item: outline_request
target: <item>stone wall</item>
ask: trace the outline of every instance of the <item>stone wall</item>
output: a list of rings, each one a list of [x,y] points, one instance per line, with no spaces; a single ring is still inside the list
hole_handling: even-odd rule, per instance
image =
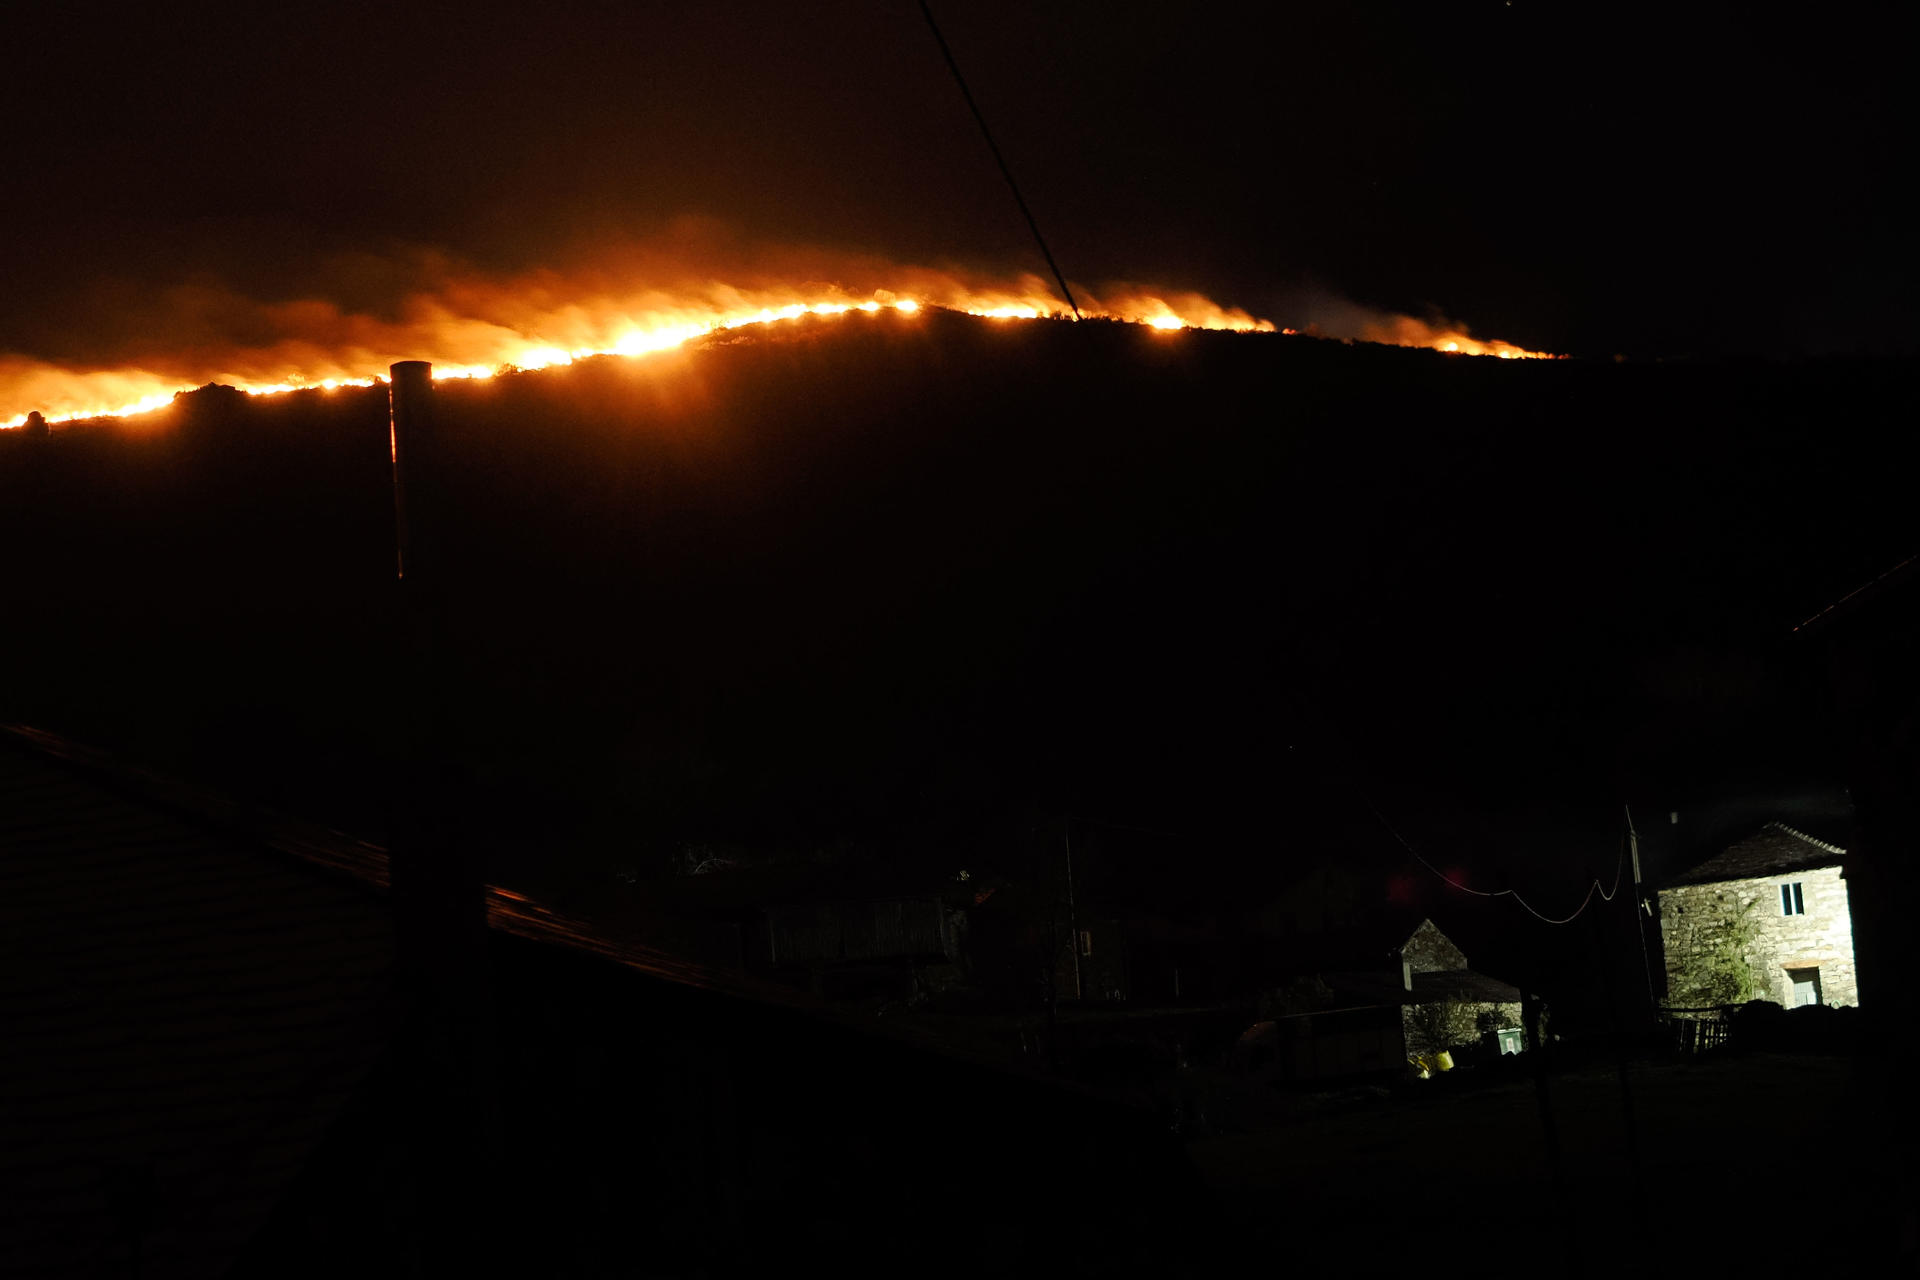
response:
[[[1430,972],[1464,970],[1470,967],[1465,956],[1430,920],[1426,920],[1412,933],[1401,953],[1413,972]]]
[[[1837,866],[1759,878],[1670,888],[1659,892],[1661,920],[1667,960],[1669,1003],[1681,1008],[1762,999],[1791,1006],[1794,994],[1788,970],[1818,968],[1823,1004],[1857,1005],[1852,928],[1846,885]],[[1805,914],[1785,915],[1781,909],[1780,885],[1800,883]]]
[[[1404,1007],[1402,1013],[1404,1037],[1408,1054],[1426,1055],[1479,1042],[1491,1030],[1522,1027],[1522,1008],[1519,1002],[1437,1001]]]

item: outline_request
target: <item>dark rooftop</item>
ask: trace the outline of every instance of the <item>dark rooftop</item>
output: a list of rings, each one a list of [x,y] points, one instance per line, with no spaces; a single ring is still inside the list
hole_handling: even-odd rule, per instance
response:
[[[193,790],[34,730],[0,729],[0,1006],[7,1014],[0,1133],[0,1272],[12,1276],[389,1274],[397,1254],[385,1161],[399,1130],[388,1043],[393,939],[384,850]],[[1138,1249],[1128,1195],[1181,1199],[1188,1174],[1176,1144],[1150,1121],[1070,1087],[982,1067],[939,1035],[850,1021],[797,994],[612,936],[497,886],[488,889],[506,1127],[500,1136],[527,1250],[567,1247],[610,1261],[638,1248],[687,1274],[717,1251],[763,1263],[822,1222],[835,1231],[861,1195],[902,1199],[863,1227],[903,1246],[934,1202],[984,1221],[1018,1217],[1028,1232],[1051,1232],[1038,1149],[1085,1153],[1069,1176],[1091,1188],[1069,1221],[1092,1223],[1114,1249]],[[945,1154],[938,1131],[955,1098],[981,1152],[996,1154],[991,1176]],[[612,1183],[593,1153],[613,1146],[636,1153]],[[715,1223],[741,1217],[766,1229],[714,1239]],[[544,1274],[607,1273],[599,1264],[561,1265],[541,1254]],[[654,1205],[636,1238],[633,1205]]]
[[[129,1234],[143,1217],[140,1274],[149,1277],[224,1274],[321,1138],[364,1084],[382,1053],[381,1012],[389,990],[391,922],[361,884],[253,850],[38,756],[9,738],[0,743],[0,1002],[6,1016],[5,1154],[0,1167],[0,1271],[41,1276],[132,1274]]]
[[[1843,864],[1846,851],[1841,847],[1821,840],[1779,822],[1769,822],[1753,835],[1732,845],[1693,869],[1669,879],[1668,885],[1676,886],[1746,879]]]
[[[1469,969],[1420,972],[1412,974],[1413,985],[1412,996],[1415,1003],[1443,1000],[1478,1002],[1519,1002],[1524,997],[1519,989],[1503,981]]]

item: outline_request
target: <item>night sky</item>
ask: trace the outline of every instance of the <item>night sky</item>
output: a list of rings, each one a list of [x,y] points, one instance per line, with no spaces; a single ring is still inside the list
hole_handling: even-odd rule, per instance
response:
[[[1066,274],[1195,288],[1288,325],[1311,322],[1341,298],[1388,311],[1444,314],[1531,349],[1640,356],[1911,350],[1915,208],[1899,177],[1913,115],[1909,20],[1879,6],[1831,12],[1510,3],[1389,7],[984,3],[934,8]],[[457,6],[352,5],[39,6],[10,18],[6,198],[0,202],[0,352],[85,360],[114,311],[154,287],[210,279],[256,300],[317,295],[372,310],[404,287],[390,255],[431,249],[492,272],[567,264],[694,214],[748,237],[1012,271],[1042,266],[914,3],[806,5],[550,3],[536,9],[481,1]]]

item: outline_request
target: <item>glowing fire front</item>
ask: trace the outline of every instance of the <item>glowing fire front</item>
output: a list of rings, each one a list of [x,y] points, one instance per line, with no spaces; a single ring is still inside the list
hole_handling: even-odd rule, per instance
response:
[[[202,362],[189,358],[167,363],[194,369],[191,374],[161,372],[148,368],[73,369],[0,354],[0,405],[41,409],[48,422],[130,416],[162,408],[178,393],[214,381],[260,396],[305,389],[376,385],[389,360],[406,356],[433,360],[435,379],[480,379],[513,370],[538,370],[600,355],[635,356],[666,350],[717,332],[814,316],[887,311],[910,315],[931,306],[988,318],[1037,320],[1065,316],[1068,309],[1028,277],[1010,290],[973,292],[951,288],[919,290],[920,297],[884,290],[860,301],[834,296],[798,301],[722,288],[685,300],[646,295],[633,304],[564,304],[499,318],[455,314],[444,297],[418,301],[415,315],[396,324],[353,323],[353,339],[330,350],[314,341],[290,341]],[[1274,324],[1194,295],[1116,295],[1110,302],[1082,305],[1082,315],[1173,329],[1197,328],[1272,333]],[[27,421],[23,408],[0,425],[13,428]]]
[[[1494,356],[1505,359],[1525,358],[1530,359],[1553,358],[1545,353],[1530,351],[1502,341],[1474,339],[1462,327],[1443,323],[1435,324],[1404,316],[1393,316],[1366,325],[1361,333],[1364,340],[1391,345],[1428,348],[1448,353]]]
[[[22,426],[30,409],[42,412],[49,423],[136,415],[164,407],[177,393],[212,382],[257,395],[377,384],[393,358],[431,360],[436,379],[482,379],[507,371],[551,368],[593,356],[637,356],[663,351],[718,332],[817,316],[886,312],[910,315],[930,306],[1003,321],[1065,318],[1069,310],[1039,279],[1024,275],[1006,287],[969,288],[944,273],[906,268],[901,290],[878,289],[860,299],[834,287],[741,289],[712,283],[680,292],[608,293],[542,273],[506,283],[467,282],[409,298],[395,319],[376,319],[310,300],[257,308],[271,329],[290,335],[277,342],[84,369],[0,353],[0,413],[0,428]],[[1138,324],[1168,332],[1191,329],[1292,333],[1242,310],[1221,306],[1201,295],[1121,286],[1081,298],[1082,316]],[[1353,336],[1364,340],[1504,357],[1539,355],[1504,343],[1474,340],[1461,331],[1394,316]]]

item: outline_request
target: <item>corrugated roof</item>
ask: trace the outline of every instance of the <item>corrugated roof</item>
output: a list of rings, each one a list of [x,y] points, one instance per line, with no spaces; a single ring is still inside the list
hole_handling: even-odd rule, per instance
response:
[[[143,1217],[138,1273],[158,1277],[284,1273],[285,1253],[345,1241],[333,1270],[382,1265],[395,1242],[379,1152],[363,1149],[395,1098],[381,1090],[392,946],[384,851],[119,766],[69,742],[0,731],[0,1242],[0,1275],[61,1277],[133,1274],[128,1226]],[[845,1145],[842,1124],[812,1124],[798,1100],[832,1095],[888,1135],[928,1096],[996,1097],[990,1108],[1018,1114],[1002,1144],[1078,1106],[1130,1150],[1157,1132],[1064,1085],[1043,1085],[940,1035],[828,1012],[817,1000],[618,939],[494,886],[487,905],[494,930],[553,945],[503,952],[497,981],[541,1047],[516,1049],[512,1102],[539,1118],[617,1043],[631,1049],[624,1070],[664,1072],[654,1086],[603,1087],[569,1124],[518,1126],[521,1180],[513,1193],[565,1217],[564,1196],[543,1200],[557,1164],[583,1170],[616,1103],[629,1108],[619,1140],[664,1160],[658,1184],[634,1173],[647,1202],[681,1188],[685,1167],[710,1163],[708,1193],[734,1195]],[[661,1058],[664,1033],[699,1076],[714,1062],[732,1064],[717,1096],[761,1131],[781,1117],[802,1117],[731,1157],[697,1116],[671,1143],[657,1138],[681,1111],[677,1057]],[[644,1018],[603,1015],[634,994],[635,969],[675,989]],[[820,1077],[805,1087],[752,1037],[772,1033],[798,1050]],[[889,1178],[908,1153],[867,1156],[858,1148],[843,1161],[845,1177]],[[712,1038],[748,1012],[759,1026],[714,1050]],[[1042,1200],[1025,1192],[975,1212],[989,1216]],[[566,1184],[568,1197],[605,1190],[585,1174]],[[1103,1155],[1075,1178],[1097,1177],[1112,1160]],[[345,1205],[352,1220],[309,1220]],[[938,1063],[923,1050],[974,1061]]]
[[[8,743],[0,744],[0,1010],[4,1010],[4,1153],[0,1155],[0,1270],[11,1276],[130,1274],[124,1228],[131,1215],[146,1214],[139,1269],[147,1278],[223,1273],[378,1060],[392,945],[388,915],[364,886],[258,852]]]
[[[114,761],[101,753],[38,731],[11,727],[0,739],[0,1134],[0,1275],[56,1277],[123,1273],[132,1259],[123,1224],[144,1215],[140,1270],[148,1278],[223,1274],[382,1059],[393,944],[385,849],[300,823]],[[640,943],[615,938],[500,887],[488,887],[488,918],[493,929],[599,956],[674,984],[812,1010],[805,994],[698,965]]]
[[[319,869],[340,873],[382,891],[388,884],[388,850],[376,844],[237,801],[201,787],[147,771],[92,748],[26,726],[0,725],[0,742],[8,735],[39,753],[78,767],[78,775],[105,789],[148,819],[170,813],[199,839],[225,832],[222,838],[256,856],[264,850],[288,854]],[[489,926],[498,931],[592,953],[679,985],[697,987],[759,1002],[817,1010],[817,1002],[791,989],[722,968],[699,964],[665,949],[613,935],[595,923],[568,915],[502,886],[486,886]]]
[[[1844,862],[1845,849],[1778,822],[1769,822],[1753,835],[1731,846],[1689,871],[1669,879],[1668,885],[1677,886],[1747,879],[1840,865]]]

